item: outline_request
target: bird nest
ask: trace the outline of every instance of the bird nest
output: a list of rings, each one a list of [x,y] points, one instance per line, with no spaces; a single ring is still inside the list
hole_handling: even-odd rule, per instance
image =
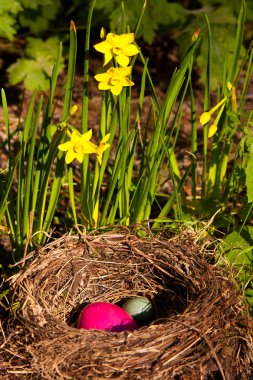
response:
[[[194,244],[181,239],[172,240],[150,236],[140,238],[125,230],[115,231],[98,235],[80,236],[64,236],[30,255],[30,264],[13,279],[15,312],[9,325],[9,334],[2,345],[5,351],[5,359],[1,372],[5,379],[71,379],[75,380],[94,379],[158,380],[185,379],[250,379],[252,375],[253,352],[251,322],[238,295],[233,278],[229,270],[224,267],[213,265],[213,255],[201,253]],[[78,316],[85,305],[97,301],[105,301],[119,305],[126,300],[136,296],[146,296],[152,303],[156,314],[150,324],[133,331],[115,332],[77,329]]]

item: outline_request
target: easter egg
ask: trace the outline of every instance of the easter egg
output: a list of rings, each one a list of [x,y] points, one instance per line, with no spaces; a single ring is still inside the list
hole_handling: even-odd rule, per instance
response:
[[[136,297],[128,300],[123,304],[122,308],[126,311],[135,319],[138,324],[143,325],[149,323],[152,319],[154,315],[154,310],[152,304],[147,297]]]
[[[129,330],[131,331],[137,329],[138,327],[137,323],[129,313],[118,306],[107,302],[95,302],[85,307],[80,314],[78,322],[78,328],[104,330],[114,332],[120,332],[125,330]]]

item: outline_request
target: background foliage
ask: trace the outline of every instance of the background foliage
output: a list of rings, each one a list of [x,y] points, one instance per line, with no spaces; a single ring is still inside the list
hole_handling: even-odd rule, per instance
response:
[[[0,35],[3,44],[8,41],[14,43],[21,40],[23,47],[19,53],[20,57],[7,68],[9,84],[14,85],[22,81],[27,89],[47,89],[49,85],[49,78],[56,55],[58,43],[68,38],[68,27],[70,19],[74,19],[78,28],[85,29],[87,13],[90,1],[74,0],[70,2],[66,0],[36,0],[32,1],[26,0],[0,0]],[[205,21],[205,15],[207,13],[212,27],[212,49],[213,53],[212,68],[212,78],[211,87],[216,88],[217,84],[221,83],[220,70],[224,61],[226,52],[225,45],[229,53],[233,45],[238,14],[240,7],[240,0],[235,0],[228,2],[224,0],[215,1],[201,0],[193,3],[187,0],[179,2],[163,0],[147,0],[147,7],[142,22],[138,37],[142,37],[146,43],[150,44],[159,36],[170,39],[177,43],[179,52],[184,55],[187,48],[188,42],[194,31],[200,29],[202,36],[202,41],[199,48],[197,61],[202,81],[204,74],[203,69],[207,54],[207,29]],[[97,0],[93,20],[93,27],[104,25],[109,30],[119,30],[121,21],[121,0]],[[142,1],[125,0],[124,4],[127,11],[127,23],[132,31],[143,6]],[[253,1],[247,1],[247,11],[246,20],[249,22],[253,20]],[[252,30],[246,27],[246,39],[252,35]],[[6,50],[15,48],[9,44]],[[30,67],[34,68],[32,73]]]

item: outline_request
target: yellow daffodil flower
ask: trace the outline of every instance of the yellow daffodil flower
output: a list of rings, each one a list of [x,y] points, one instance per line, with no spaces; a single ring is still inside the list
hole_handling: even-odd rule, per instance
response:
[[[89,131],[81,135],[78,131],[74,130],[71,135],[71,140],[59,145],[58,147],[60,151],[67,151],[66,157],[65,158],[65,162],[68,164],[74,160],[75,159],[76,159],[81,163],[82,163],[84,158],[84,154],[87,154],[96,153],[98,147],[90,141],[90,140],[92,136],[92,130]]]
[[[103,40],[105,40],[106,36],[106,31],[104,27],[101,27],[100,34],[100,38]]]
[[[112,33],[108,33],[105,40],[99,43],[94,45],[94,48],[98,51],[104,54],[104,67],[114,56],[117,63],[123,67],[128,66],[129,62],[129,57],[138,54],[139,51],[137,47],[133,44],[134,40],[134,33],[127,33],[119,35]]]
[[[232,82],[228,82],[227,84],[227,88],[231,93],[231,101],[232,109],[235,113],[237,110],[237,105],[236,92],[236,88],[230,83]]]
[[[94,223],[94,228],[98,227],[97,226],[98,219],[99,213],[99,199],[97,199],[92,215],[92,216]]]
[[[78,108],[78,106],[77,105],[73,105],[70,110],[69,114],[72,116],[73,115],[77,112]]]
[[[227,82],[227,87],[228,91],[231,91],[233,87],[231,83],[232,82]]]
[[[216,110],[222,106],[227,99],[227,97],[224,97],[218,104],[209,111],[202,113],[200,117],[200,123],[203,125],[207,124],[210,121],[211,117],[211,116]]]
[[[209,112],[205,112],[203,113],[202,113],[200,117],[200,121],[201,125],[205,125],[206,124],[210,121],[211,117],[211,114]]]
[[[125,77],[131,74],[132,69],[131,65],[130,67],[112,68],[108,69],[106,73],[99,74],[95,75],[95,79],[99,82],[98,88],[101,90],[111,90],[111,92],[115,95],[119,95],[124,87],[127,86],[131,86],[135,84],[127,78]]]
[[[109,148],[110,146],[111,145],[107,143],[110,137],[110,133],[108,134],[106,134],[102,139],[99,145],[96,150],[97,159],[100,165],[102,164],[102,156],[103,152]]]
[[[215,124],[213,124],[209,127],[208,134],[208,138],[211,138],[216,132],[218,128],[219,127]]]
[[[208,134],[208,138],[211,138],[216,132],[218,128],[218,124],[222,114],[225,107],[225,104],[223,104],[220,109],[216,118],[213,124],[209,127]]]

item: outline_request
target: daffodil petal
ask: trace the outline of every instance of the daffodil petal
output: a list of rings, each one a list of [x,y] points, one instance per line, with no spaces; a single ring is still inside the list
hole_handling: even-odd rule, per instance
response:
[[[72,162],[75,158],[76,155],[73,150],[68,150],[68,151],[65,157],[65,162],[68,164]]]
[[[134,45],[133,44],[129,45],[125,47],[124,48],[124,54],[128,56],[133,56],[139,53],[139,49]]]
[[[98,86],[98,89],[101,90],[107,90],[111,89],[112,86],[109,85],[105,82],[100,82]]]
[[[68,142],[60,144],[58,147],[59,150],[62,151],[66,151],[70,149],[72,149],[73,145],[71,141],[68,141]]]
[[[127,78],[123,78],[125,79],[122,79],[121,84],[124,86],[131,86],[135,84]]]
[[[101,154],[96,156],[98,161],[101,166],[102,162],[102,152]]]
[[[107,134],[102,138],[101,143],[107,143],[107,141],[108,141],[110,137],[110,133]]]
[[[80,140],[81,143],[84,143],[90,140],[92,136],[92,130],[90,129],[89,131],[81,135]]]
[[[123,67],[119,68],[121,74],[125,76],[127,76],[131,74],[132,70],[132,66],[127,66],[129,67]]]
[[[121,93],[123,87],[122,85],[118,85],[116,86],[112,86],[111,88],[111,92],[115,95],[117,96],[118,95]]]
[[[101,82],[108,81],[111,77],[111,75],[110,74],[106,72],[107,73],[104,73],[98,74],[94,76],[95,79],[100,82],[101,80]]]
[[[71,138],[71,143],[76,144],[74,143],[78,143],[82,135],[76,130],[75,129],[72,133]]]
[[[120,36],[113,33],[108,33],[106,39],[106,40],[110,45],[111,47],[115,46],[120,43],[120,39],[119,38]]]
[[[110,146],[110,144],[106,143],[105,143],[103,147],[103,152],[105,152]]]
[[[102,53],[105,54],[109,49],[110,51],[111,47],[110,43],[107,42],[109,41],[105,41],[101,42],[97,44],[94,45],[94,47],[97,51]]]
[[[86,142],[83,146],[83,153],[87,154],[96,153],[98,147],[94,144],[91,142]]]
[[[107,53],[106,51],[104,58],[104,62],[103,66],[105,66],[109,61],[110,63],[110,61],[113,57],[112,53],[109,51]]]
[[[100,144],[98,148],[97,149],[96,153],[99,155],[101,154],[110,147],[110,145],[106,143],[104,144]]]
[[[84,156],[84,152],[79,152],[75,154],[75,158],[81,163],[83,162]]]
[[[126,55],[122,54],[121,54],[117,56],[116,55],[116,60],[118,64],[124,67],[126,67],[129,63],[129,59]]]
[[[120,43],[123,45],[128,45],[133,43],[131,42],[133,42],[135,38],[134,33],[127,33],[119,35]]]

